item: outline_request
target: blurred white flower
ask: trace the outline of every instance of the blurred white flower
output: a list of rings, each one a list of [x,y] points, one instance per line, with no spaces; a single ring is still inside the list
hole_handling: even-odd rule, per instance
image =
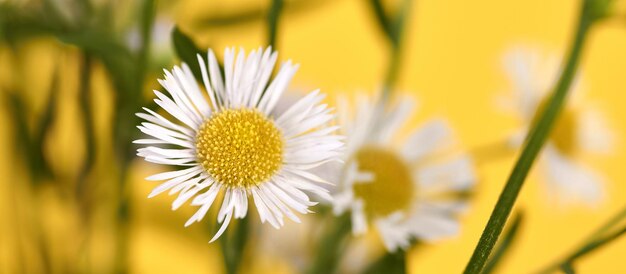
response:
[[[569,204],[577,202],[583,202],[589,205],[594,205],[601,201],[605,195],[604,184],[600,176],[580,163],[580,157],[584,154],[609,152],[612,147],[613,139],[606,122],[600,112],[582,99],[582,81],[579,73],[573,82],[570,93],[559,117],[558,117],[543,151],[539,158],[539,167],[546,183],[548,195],[562,204]],[[560,74],[560,58],[556,55],[542,55],[541,51],[531,48],[518,47],[512,49],[505,54],[504,63],[505,71],[513,84],[512,92],[499,99],[499,103],[508,110],[513,110],[523,122],[523,128],[511,136],[510,145],[515,148],[519,148],[522,144],[531,125],[537,121],[538,112],[544,108],[549,94],[556,83]]]
[[[344,100],[339,101],[339,120],[347,136],[345,160],[345,166],[340,175],[340,184],[335,192],[333,205],[334,213],[338,215],[350,210],[353,234],[364,234],[372,224],[377,230],[386,248],[390,251],[409,247],[411,240],[433,241],[440,238],[457,234],[460,226],[455,216],[467,207],[465,196],[475,182],[472,160],[465,154],[442,157],[444,150],[452,148],[453,142],[451,130],[443,120],[430,121],[415,131],[403,142],[395,142],[396,133],[406,121],[413,108],[413,102],[408,98],[402,98],[401,103],[389,106],[389,111],[382,111],[377,104],[367,97],[358,97],[355,112],[350,112],[348,103]]]
[[[339,160],[340,150],[343,145],[341,136],[331,135],[339,128],[326,126],[334,116],[326,105],[320,103],[324,96],[314,90],[282,113],[273,112],[274,108],[298,68],[289,61],[283,64],[273,80],[269,82],[278,53],[260,48],[247,56],[241,49],[235,59],[235,49],[225,49],[225,80],[221,75],[214,53],[209,49],[208,68],[203,58],[198,55],[206,95],[201,91],[188,66],[183,63],[182,68],[176,67],[171,71],[165,71],[165,80],[159,81],[170,96],[154,91],[157,97],[154,101],[177,121],[172,121],[147,108],[137,115],[147,121],[137,128],[154,139],[136,139],[135,143],[148,145],[138,150],[138,155],[153,163],[186,167],[182,170],[166,172],[150,176],[147,180],[168,180],[153,190],[149,198],[169,190],[169,194],[179,193],[173,204],[173,211],[193,197],[191,204],[200,207],[185,225],[189,225],[203,218],[218,196],[224,196],[217,218],[222,225],[211,241],[215,240],[224,232],[232,217],[245,218],[250,195],[262,222],[268,221],[275,229],[284,225],[283,215],[299,223],[298,218],[292,210],[305,214],[310,212],[308,207],[315,205],[304,192],[312,193],[327,199],[332,199],[327,190],[318,184],[327,183],[309,170],[332,160]]]

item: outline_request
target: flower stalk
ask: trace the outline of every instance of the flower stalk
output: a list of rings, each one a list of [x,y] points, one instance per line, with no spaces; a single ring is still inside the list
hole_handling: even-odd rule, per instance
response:
[[[510,214],[529,171],[547,139],[555,121],[562,108],[576,72],[589,30],[597,18],[598,13],[594,9],[594,0],[583,0],[575,35],[563,69],[553,93],[550,97],[546,108],[541,112],[539,120],[530,130],[523,150],[496,204],[484,231],[471,258],[466,267],[464,273],[481,273],[499,237]]]

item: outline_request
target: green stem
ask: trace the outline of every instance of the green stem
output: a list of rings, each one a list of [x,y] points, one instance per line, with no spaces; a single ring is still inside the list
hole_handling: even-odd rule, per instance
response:
[[[276,49],[277,32],[278,26],[278,22],[281,12],[283,8],[283,0],[271,0],[271,5],[268,14],[267,18],[268,28],[268,45]]]
[[[412,4],[412,0],[404,0],[401,5],[398,12],[392,20],[386,17],[380,1],[373,0],[372,3],[375,13],[379,19],[379,22],[386,33],[391,46],[390,53],[390,59],[384,82],[381,101],[384,106],[389,100],[393,91],[398,78],[400,68],[402,59],[402,43],[406,21],[409,15]]]
[[[83,53],[80,71],[79,106],[82,113],[81,112],[85,134],[86,146],[86,157],[81,168],[77,185],[77,191],[76,193],[81,201],[88,202],[82,198],[85,190],[86,178],[95,161],[95,138],[93,120],[93,115],[90,102],[91,69],[92,58],[88,53]],[[87,205],[84,203],[82,209],[85,209]]]
[[[129,273],[128,259],[129,249],[129,230],[130,226],[129,222],[130,208],[130,196],[128,184],[128,167],[124,166],[121,169],[119,176],[119,187],[117,195],[117,200],[118,202],[116,210],[117,221],[116,232],[116,238],[115,269],[115,273]]]
[[[117,214],[115,268],[116,273],[129,273],[128,259],[129,251],[130,217],[132,213],[130,200],[132,196],[132,187],[128,186],[129,172],[129,165],[134,158],[134,154],[131,141],[134,137],[132,129],[138,122],[138,118],[132,114],[139,109],[142,100],[141,95],[150,51],[152,28],[154,24],[156,9],[154,0],[145,0],[142,5],[141,14],[141,29],[140,33],[142,42],[141,47],[135,60],[136,60],[134,73],[135,81],[131,83],[133,88],[128,92],[124,92],[128,90],[118,90],[118,95],[122,93],[124,97],[117,100],[118,107],[116,119],[116,141],[120,158],[120,172],[119,176]]]
[[[387,38],[393,43],[394,43],[393,31],[391,30],[391,26],[390,21],[384,9],[384,7],[381,1],[382,0],[370,0],[370,5],[378,22],[378,24]]]
[[[137,71],[141,83],[143,83],[143,77],[145,76],[148,63],[148,58],[150,54],[150,48],[152,40],[152,28],[153,28],[156,11],[155,0],[145,0],[143,4],[142,11],[142,18],[140,27],[140,31],[142,42],[141,47],[138,53],[138,71]]]
[[[543,273],[545,274],[557,269],[567,263],[572,261],[572,257],[573,258],[578,256],[573,255],[581,252],[580,251],[584,250],[591,245],[596,242],[601,241],[602,237],[611,231],[618,224],[623,221],[626,217],[626,207],[625,207],[603,225],[595,231],[572,252],[570,252],[571,255],[566,256],[562,259],[546,267],[537,273]],[[605,238],[612,238],[609,236]],[[619,234],[620,230],[616,233]]]
[[[221,237],[221,246],[227,274],[237,274],[241,266],[244,256],[245,248],[247,243],[251,225],[248,217],[238,220],[232,233],[227,233]]]
[[[341,259],[350,238],[351,226],[350,214],[346,213],[338,217],[330,216],[330,220],[326,222],[327,226],[317,247],[315,256],[310,268],[307,272],[309,274],[329,274],[336,273]]]
[[[80,269],[81,265],[85,266],[89,266],[88,245],[88,234],[90,230],[90,221],[92,206],[92,197],[87,184],[87,176],[91,170],[95,162],[95,137],[93,120],[93,116],[90,99],[90,91],[92,67],[92,58],[88,53],[83,52],[80,70],[79,105],[81,113],[86,143],[86,156],[80,171],[75,191],[76,199],[81,206],[79,208],[81,220],[83,226],[84,234],[79,245],[81,257],[74,265],[75,269]]]
[[[598,238],[599,237],[607,233],[626,218],[626,207],[625,207],[621,210],[606,223],[595,231],[587,240],[586,242],[588,242]]]
[[[581,54],[588,31],[593,22],[588,10],[588,2],[584,0],[575,36],[564,68],[546,109],[542,111],[539,120],[530,131],[524,148],[496,204],[484,231],[464,272],[477,274],[481,272],[499,236],[514,205],[529,171],[548,136],[556,118],[562,107],[578,66]]]
[[[407,273],[406,256],[406,251],[400,249],[395,252],[387,252],[383,255],[377,260],[368,266],[363,273],[366,274],[377,274],[381,273],[390,274],[403,274]]]
[[[382,94],[382,98],[381,98],[383,102],[387,102],[390,98],[396,83],[398,76],[399,69],[401,61],[401,53],[399,48],[394,47],[391,53],[390,61],[388,67],[383,88]]]
[[[523,213],[518,213],[511,224],[509,228],[501,242],[497,246],[495,251],[483,269],[482,274],[486,274],[491,273],[495,270],[502,260],[502,258],[506,255],[508,250],[512,246],[515,241],[518,230],[523,219]]]
[[[583,257],[583,256],[592,252],[607,244],[625,234],[626,234],[626,226],[617,231],[608,235],[608,236],[599,239],[592,242],[577,252],[571,255],[566,261],[569,265],[577,259]]]

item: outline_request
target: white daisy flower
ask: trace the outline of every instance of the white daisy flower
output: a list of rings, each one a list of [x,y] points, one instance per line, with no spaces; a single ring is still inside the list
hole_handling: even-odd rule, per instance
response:
[[[551,134],[539,159],[539,167],[546,183],[548,195],[563,204],[578,202],[583,202],[589,205],[595,205],[605,196],[604,184],[601,177],[581,163],[581,156],[590,153],[610,152],[612,145],[612,137],[606,122],[599,111],[588,104],[588,101],[582,101],[582,83],[578,74],[573,84],[568,100],[555,124]],[[558,78],[561,62],[557,55],[542,55],[538,49],[520,47],[508,51],[505,56],[505,70],[513,85],[512,93],[499,101],[505,108],[514,110],[523,122],[523,128],[515,133],[510,140],[510,145],[516,149],[522,145],[527,132],[531,125],[536,122],[539,110],[544,108],[547,98]]]
[[[137,115],[146,121],[138,129],[154,138],[134,141],[147,146],[138,150],[138,155],[153,163],[185,167],[180,170],[161,173],[148,177],[148,180],[168,180],[153,190],[149,198],[169,190],[170,195],[179,193],[172,206],[174,211],[190,199],[192,205],[200,207],[184,226],[201,220],[218,197],[223,197],[217,219],[222,225],[211,241],[215,240],[224,232],[232,218],[246,218],[249,198],[254,202],[262,222],[266,221],[276,228],[283,226],[283,215],[299,223],[294,211],[304,214],[312,212],[307,208],[316,204],[310,200],[306,192],[318,195],[323,198],[332,199],[327,190],[319,185],[326,182],[309,171],[321,164],[338,159],[343,144],[340,136],[332,135],[339,127],[327,125],[334,117],[327,105],[319,103],[325,98],[318,90],[311,92],[282,113],[275,113],[273,110],[298,67],[289,61],[283,63],[275,78],[269,82],[278,54],[268,49],[260,48],[247,55],[241,49],[235,58],[235,49],[226,49],[224,58],[225,78],[221,76],[220,69],[213,51],[209,50],[207,67],[204,59],[198,55],[198,59],[206,93],[201,90],[187,65],[183,63],[182,68],[176,67],[170,72],[165,69],[165,80],[158,80],[170,96],[154,90],[157,97],[154,101],[176,120],[170,120],[149,109]]]
[[[471,159],[465,155],[441,156],[453,145],[452,134],[447,124],[441,120],[430,121],[415,131],[403,142],[397,140],[396,133],[407,119],[413,108],[413,102],[407,98],[403,98],[401,103],[390,106],[388,112],[382,111],[370,98],[358,97],[355,113],[350,113],[345,99],[339,102],[339,119],[347,137],[345,160],[345,167],[339,176],[340,183],[334,197],[333,206],[334,213],[338,215],[350,210],[353,235],[365,234],[371,225],[376,228],[386,248],[390,251],[409,247],[411,240],[416,239],[431,241],[456,234],[460,227],[455,215],[466,208],[466,202],[463,198],[474,184],[475,180]]]

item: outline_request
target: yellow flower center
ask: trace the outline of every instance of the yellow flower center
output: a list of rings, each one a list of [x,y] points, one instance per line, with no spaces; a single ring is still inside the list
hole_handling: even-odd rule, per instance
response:
[[[578,119],[576,111],[570,107],[564,106],[554,124],[549,137],[549,141],[561,152],[568,155],[574,155],[577,150],[577,141]],[[537,111],[531,121],[531,125],[535,125],[538,121],[540,113],[544,111],[547,105],[547,98],[539,104]]]
[[[356,152],[355,156],[360,172],[366,172],[373,175],[373,180],[365,182],[355,182],[353,189],[356,197],[361,198],[364,202],[365,206],[365,210],[368,216],[384,216],[399,210],[407,209],[410,205],[416,191],[408,165],[399,157],[394,153],[382,148],[371,146],[367,146]]]
[[[258,185],[270,179],[278,170],[282,162],[284,141],[280,132],[273,122],[258,111],[253,109],[228,109],[216,113],[199,128],[196,138],[196,145],[198,160],[210,175],[218,182],[228,187],[250,187]]]

